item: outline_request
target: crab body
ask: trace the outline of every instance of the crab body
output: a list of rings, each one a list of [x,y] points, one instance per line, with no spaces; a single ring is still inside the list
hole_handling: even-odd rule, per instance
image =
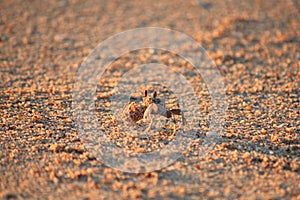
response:
[[[157,97],[157,92],[155,91],[151,97],[147,95],[147,90],[145,90],[145,94],[143,100],[143,104],[132,102],[127,103],[124,107],[122,113],[123,119],[128,122],[138,123],[142,118],[144,122],[151,121],[147,130],[150,130],[154,121],[157,116],[163,116],[167,118],[171,118],[173,114],[174,115],[182,115],[183,123],[185,120],[183,114],[183,112],[179,109],[172,109],[168,110],[165,106],[165,102],[158,98]]]
[[[124,119],[128,122],[133,122],[135,123],[142,119],[143,119],[144,113],[147,108],[147,107],[141,104],[133,102],[129,102],[131,103],[128,103],[124,106],[122,114]]]

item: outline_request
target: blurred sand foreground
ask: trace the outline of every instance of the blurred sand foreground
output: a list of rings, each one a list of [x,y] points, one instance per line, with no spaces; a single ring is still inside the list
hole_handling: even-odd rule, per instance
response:
[[[276,1],[201,0],[187,1],[99,1],[94,0],[88,1],[67,0],[63,1],[17,1],[2,0],[0,4],[0,179],[0,197],[6,199],[300,199],[300,122],[299,118],[300,98],[300,60],[299,44],[300,32],[300,3],[296,0]],[[216,64],[224,79],[228,107],[221,136],[212,150],[204,157],[198,157],[198,151],[201,146],[202,138],[209,125],[210,99],[201,78],[187,73],[192,84],[200,84],[199,89],[195,89],[201,101],[195,108],[203,117],[199,122],[199,127],[191,145],[183,152],[183,156],[173,164],[160,170],[146,173],[124,173],[107,166],[86,149],[79,137],[72,114],[72,91],[76,78],[76,73],[84,59],[100,42],[117,33],[139,27],[164,27],[182,32],[192,37],[202,45]],[[107,100],[111,90],[117,83],[125,69],[153,61],[168,65],[179,72],[184,73],[192,66],[177,55],[162,51],[156,52],[157,56],[153,59],[153,52],[146,50],[139,50],[122,56],[111,65],[98,85],[96,105],[97,114],[104,130],[108,130],[113,120],[108,112],[110,104]],[[113,130],[108,133],[110,141],[126,149],[136,152],[145,152],[164,147],[172,138],[172,134],[168,132],[155,136],[150,140],[142,140]],[[170,96],[168,106],[176,106],[176,99]],[[159,94],[170,94],[162,87]],[[156,86],[148,85],[148,89]]]

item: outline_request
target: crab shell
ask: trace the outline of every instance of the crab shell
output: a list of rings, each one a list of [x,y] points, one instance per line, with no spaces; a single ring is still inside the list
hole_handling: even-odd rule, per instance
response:
[[[147,107],[144,106],[144,105],[133,102],[130,102],[124,106],[122,115],[125,121],[126,120],[128,122],[136,122],[142,119],[143,119],[144,113]]]

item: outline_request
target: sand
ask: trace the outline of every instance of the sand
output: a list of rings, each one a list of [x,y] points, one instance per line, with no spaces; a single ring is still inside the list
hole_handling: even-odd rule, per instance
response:
[[[300,122],[299,118],[300,98],[300,57],[299,46],[300,30],[299,17],[300,5],[297,0],[277,1],[240,1],[236,0],[196,1],[100,1],[92,0],[87,2],[74,0],[67,1],[11,1],[5,0],[0,3],[0,197],[4,199],[300,199]],[[213,113],[209,93],[202,78],[193,73],[191,64],[177,55],[163,51],[139,50],[125,54],[113,62],[97,85],[95,109],[99,122],[109,141],[129,152],[138,153],[150,152],[167,146],[175,137],[171,130],[174,122],[167,122],[163,130],[146,139],[126,134],[126,131],[114,128],[115,119],[111,113],[111,104],[108,100],[111,92],[126,70],[139,65],[155,61],[169,66],[174,70],[183,74],[190,80],[200,101],[194,108],[200,115],[196,127],[190,127],[192,142],[182,152],[182,156],[170,165],[154,171],[146,172],[127,173],[111,167],[95,153],[88,150],[77,129],[72,104],[74,100],[73,91],[77,72],[84,60],[98,44],[113,35],[129,29],[145,27],[160,27],[175,30],[191,36],[203,47],[214,62],[222,77],[227,106],[226,115],[222,120],[224,129],[218,133],[208,132],[210,117]],[[139,86],[133,95],[138,102],[144,89],[157,89],[162,97],[166,97],[168,109],[178,108],[178,100],[168,88],[158,85]],[[214,139],[214,144],[204,156],[198,156],[206,137]],[[178,131],[181,120],[176,118]]]

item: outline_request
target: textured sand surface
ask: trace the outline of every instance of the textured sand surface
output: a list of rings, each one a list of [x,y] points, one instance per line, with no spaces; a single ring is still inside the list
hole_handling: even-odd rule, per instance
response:
[[[300,199],[300,73],[300,3],[296,0],[279,1],[275,0],[264,1],[260,0],[250,1],[227,0],[159,1],[155,3],[151,1],[80,1],[76,0],[54,1],[16,1],[2,0],[0,6],[0,198],[7,199]],[[211,107],[209,95],[201,78],[185,72],[192,67],[186,61],[176,55],[159,50],[155,59],[152,51],[140,50],[123,55],[112,64],[105,73],[97,88],[96,113],[111,142],[130,151],[141,153],[161,148],[172,140],[172,131],[166,131],[147,140],[141,140],[116,130],[109,130],[114,120],[108,111],[111,105],[107,100],[111,89],[115,87],[125,69],[155,60],[185,74],[196,87],[196,92],[201,101],[195,109],[202,114],[193,142],[175,163],[158,171],[143,173],[125,173],[108,167],[92,153],[87,151],[78,134],[72,114],[72,91],[76,78],[76,73],[84,59],[100,42],[113,35],[129,29],[140,27],[164,27],[182,32],[192,37],[204,47],[210,57],[214,60],[224,79],[228,106],[221,136],[212,150],[204,157],[198,156],[203,136],[209,125],[208,120]],[[167,108],[176,108],[177,101],[167,89],[159,86],[160,95],[168,95]],[[141,86],[135,95],[138,97],[145,88]],[[148,85],[147,89],[152,89],[157,86]]]

